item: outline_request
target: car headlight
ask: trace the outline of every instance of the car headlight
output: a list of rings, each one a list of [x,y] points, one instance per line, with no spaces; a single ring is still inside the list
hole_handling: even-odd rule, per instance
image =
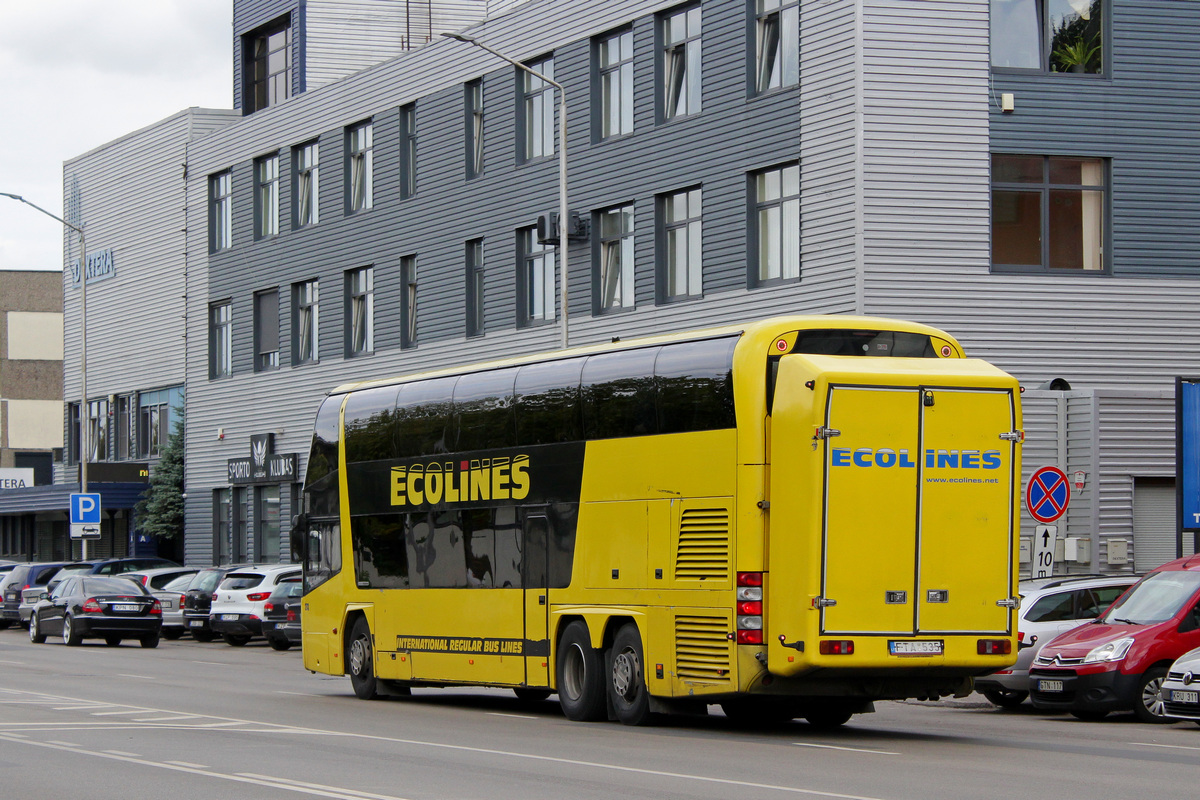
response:
[[[1093,649],[1085,656],[1083,663],[1109,662],[1118,661],[1124,658],[1134,642],[1133,638],[1127,637],[1106,643]]]

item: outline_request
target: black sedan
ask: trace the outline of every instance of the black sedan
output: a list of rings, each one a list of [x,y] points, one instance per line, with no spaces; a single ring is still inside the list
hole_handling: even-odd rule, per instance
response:
[[[31,642],[43,643],[49,635],[60,635],[65,645],[76,646],[85,638],[103,638],[108,646],[116,646],[125,638],[138,639],[144,648],[158,647],[162,622],[161,604],[144,587],[126,579],[85,576],[72,576],[61,582],[32,609],[29,632]]]

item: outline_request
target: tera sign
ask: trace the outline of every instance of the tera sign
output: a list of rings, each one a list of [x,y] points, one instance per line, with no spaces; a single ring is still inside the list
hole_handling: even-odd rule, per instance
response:
[[[0,471],[0,491],[26,488],[34,486],[34,470],[31,468],[2,468]]]
[[[88,284],[104,279],[113,277],[115,273],[113,255],[111,249],[104,250],[87,253],[87,265],[86,272]],[[78,286],[80,281],[80,261],[76,259],[71,262],[72,285]]]

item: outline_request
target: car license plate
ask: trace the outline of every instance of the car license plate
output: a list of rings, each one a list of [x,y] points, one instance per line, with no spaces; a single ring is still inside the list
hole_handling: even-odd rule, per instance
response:
[[[1039,690],[1045,692],[1060,692],[1064,691],[1064,682],[1061,680],[1038,680],[1038,686]]]
[[[1178,690],[1173,690],[1171,697],[1174,702],[1182,703],[1195,704],[1200,703],[1200,691]]]
[[[136,604],[130,604],[118,603],[111,606],[112,610],[119,612],[137,612],[140,608],[140,606]]]
[[[942,640],[930,641],[903,641],[891,640],[889,644],[890,653],[894,655],[941,655],[944,651],[944,644]]]
[[[204,621],[200,620],[192,620],[188,622],[189,627],[201,628],[205,625]]]
[[[238,620],[239,614],[222,614],[220,616],[223,621],[234,621]]]

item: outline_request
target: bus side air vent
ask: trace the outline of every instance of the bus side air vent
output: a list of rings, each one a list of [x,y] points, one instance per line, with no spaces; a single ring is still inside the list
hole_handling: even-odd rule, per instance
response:
[[[677,615],[675,619],[675,651],[676,671],[679,678],[690,681],[716,684],[729,683],[732,679],[730,668],[731,662],[731,641],[729,637],[730,621],[722,616]]]
[[[681,518],[676,551],[674,576],[676,580],[729,580],[730,554],[729,532],[730,512],[724,508],[711,509],[684,509]]]

